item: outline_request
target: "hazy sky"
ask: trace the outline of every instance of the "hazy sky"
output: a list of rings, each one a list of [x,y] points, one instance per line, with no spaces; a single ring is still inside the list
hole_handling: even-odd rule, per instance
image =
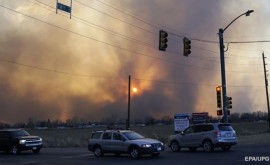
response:
[[[143,119],[147,116],[161,117],[166,115],[171,116],[175,113],[208,112],[212,115],[216,115],[216,96],[215,87],[221,85],[219,50],[219,43],[209,43],[192,40],[192,54],[188,57],[183,57],[183,36],[193,39],[208,40],[218,42],[217,32],[219,28],[224,28],[235,18],[248,10],[255,10],[249,17],[243,16],[228,28],[224,34],[225,42],[234,41],[255,41],[270,40],[270,4],[268,0],[135,0],[73,0],[72,19],[64,11],[55,12],[56,0],[0,0],[0,122],[13,122],[25,121],[30,117],[42,120],[57,119],[65,120],[74,116],[91,121],[97,121],[113,115],[119,118],[126,118],[127,112],[128,75],[132,75],[132,88],[137,87],[139,92],[131,94],[131,119],[139,118]],[[228,50],[225,54],[226,60],[227,94],[233,98],[233,108],[230,113],[237,112],[267,111],[262,60],[262,54],[264,50],[265,56],[270,57],[269,43],[254,43],[252,44],[230,44]],[[169,39],[167,51],[163,52],[158,51],[158,33],[161,28],[169,32]],[[58,0],[64,4],[69,5],[70,0]],[[270,59],[265,59],[268,64]]]

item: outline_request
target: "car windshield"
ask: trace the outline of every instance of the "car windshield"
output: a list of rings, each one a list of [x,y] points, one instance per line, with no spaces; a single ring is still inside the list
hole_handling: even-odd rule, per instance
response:
[[[27,136],[31,135],[30,134],[23,130],[18,130],[20,131],[15,131],[11,132],[11,136],[14,137]]]
[[[122,133],[130,140],[134,140],[143,139],[146,138],[141,135],[135,132],[126,132]]]
[[[221,124],[219,125],[218,126],[219,130],[224,131],[233,131],[233,128],[228,124]]]

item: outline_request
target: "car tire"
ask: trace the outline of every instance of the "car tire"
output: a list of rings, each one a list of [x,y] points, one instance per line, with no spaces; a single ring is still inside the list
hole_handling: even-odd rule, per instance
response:
[[[223,151],[229,151],[231,148],[231,146],[227,145],[229,146],[223,146],[221,147]]]
[[[203,143],[203,149],[207,152],[212,152],[214,149],[214,147],[211,141],[209,140],[205,140]]]
[[[13,148],[10,149],[10,153],[15,155],[20,153],[20,152],[19,148],[15,145],[11,147]]]
[[[180,151],[180,147],[178,142],[177,141],[173,141],[171,144],[171,147],[170,147],[173,152],[177,152]]]
[[[139,149],[136,147],[132,147],[130,150],[130,154],[131,158],[136,159],[137,159],[141,156],[140,153]]]
[[[97,157],[102,157],[103,156],[103,152],[101,147],[100,146],[96,146],[94,149],[94,155]]]
[[[35,153],[36,154],[40,152],[40,148],[38,148],[33,150],[32,149],[33,153]]]
[[[197,147],[189,147],[189,149],[192,153],[193,152],[197,150]]]

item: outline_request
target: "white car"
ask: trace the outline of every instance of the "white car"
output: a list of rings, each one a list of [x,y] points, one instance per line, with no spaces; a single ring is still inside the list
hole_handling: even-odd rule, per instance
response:
[[[181,148],[189,148],[190,151],[195,151],[198,147],[202,147],[205,151],[209,152],[213,151],[215,147],[220,147],[225,151],[231,150],[231,146],[237,144],[237,140],[235,131],[233,129],[230,124],[216,123],[208,123],[206,124],[201,124],[193,125],[187,128],[182,132],[178,134],[171,136],[168,147],[169,146],[172,150],[174,152],[180,151]]]

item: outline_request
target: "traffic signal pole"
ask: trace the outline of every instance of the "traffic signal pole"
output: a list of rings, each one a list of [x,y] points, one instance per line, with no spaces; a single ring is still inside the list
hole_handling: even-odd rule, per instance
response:
[[[268,112],[268,117],[269,129],[270,127],[270,114],[269,101],[268,86],[268,81],[266,71],[267,73],[265,59],[264,53],[262,53],[263,62],[264,68],[265,83],[266,93],[267,104]]]
[[[220,49],[220,55],[221,69],[222,87],[223,104],[224,118],[224,122],[227,123],[228,123],[228,113],[227,104],[226,87],[226,83],[225,66],[224,49],[224,39],[223,37],[224,31],[238,19],[242,16],[244,15],[249,16],[255,10],[248,10],[248,11],[242,14],[237,17],[232,21],[223,29],[219,29],[219,34],[218,32],[219,37]]]
[[[224,43],[223,34],[224,30],[223,29],[219,29],[219,34],[218,32],[219,37],[220,49],[220,55],[221,71],[222,87],[222,100],[223,106],[224,118],[224,122],[227,123],[228,123],[228,113],[227,104],[226,87],[226,83],[225,66],[224,49]]]

